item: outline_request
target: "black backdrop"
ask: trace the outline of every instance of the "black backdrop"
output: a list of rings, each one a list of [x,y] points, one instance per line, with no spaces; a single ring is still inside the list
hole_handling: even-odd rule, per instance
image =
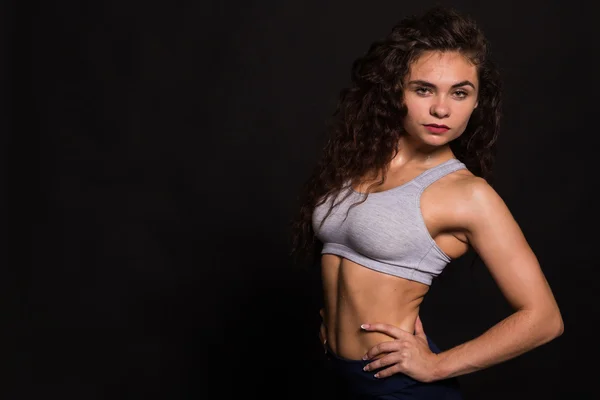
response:
[[[326,398],[331,393],[321,369],[321,349],[317,337],[320,290],[316,265],[292,266],[287,254],[287,223],[297,206],[297,191],[316,160],[323,140],[324,121],[332,112],[339,89],[348,82],[350,63],[404,15],[424,10],[432,1],[296,1],[105,1],[50,1],[3,3],[2,83],[9,100],[3,108],[8,158],[9,238],[4,284],[9,349],[16,350],[7,377],[7,399],[169,399],[258,397],[263,398]],[[565,334],[555,341],[502,365],[460,378],[469,399],[592,399],[597,370],[581,363],[597,360],[595,296],[598,292],[597,211],[592,191],[597,185],[595,150],[597,127],[597,69],[591,10],[572,2],[522,1],[465,1],[443,2],[477,17],[489,37],[506,84],[505,113],[497,167],[497,188],[519,221],[554,290],[565,320]],[[444,349],[476,336],[510,312],[484,266],[468,257],[453,262],[433,286],[421,311],[426,331]]]

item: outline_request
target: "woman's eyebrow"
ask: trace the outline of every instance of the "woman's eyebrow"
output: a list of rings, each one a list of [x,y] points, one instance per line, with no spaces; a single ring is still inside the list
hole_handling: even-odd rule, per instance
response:
[[[415,84],[420,85],[425,87],[436,88],[436,87],[437,86],[432,83],[422,80],[414,80],[407,82],[410,84]],[[451,86],[451,88],[456,88],[464,86],[470,86],[474,89],[475,89],[475,85],[471,82],[467,80],[465,80]]]

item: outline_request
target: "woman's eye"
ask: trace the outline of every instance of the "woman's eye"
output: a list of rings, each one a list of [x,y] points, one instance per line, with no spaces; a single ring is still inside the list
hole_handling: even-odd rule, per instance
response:
[[[421,87],[417,88],[416,87],[415,91],[417,94],[424,95],[430,92],[431,91],[427,88]]]
[[[455,92],[455,95],[460,98],[462,98],[467,97],[468,93],[464,91],[459,91]]]

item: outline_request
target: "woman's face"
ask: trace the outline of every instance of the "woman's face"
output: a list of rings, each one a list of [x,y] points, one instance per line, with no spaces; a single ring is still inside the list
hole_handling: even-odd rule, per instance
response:
[[[411,66],[404,83],[404,102],[407,109],[407,114],[404,120],[404,127],[409,136],[419,142],[433,146],[439,146],[444,145],[457,138],[464,132],[472,112],[477,106],[477,102],[479,85],[476,66],[458,52],[427,52],[420,56]]]

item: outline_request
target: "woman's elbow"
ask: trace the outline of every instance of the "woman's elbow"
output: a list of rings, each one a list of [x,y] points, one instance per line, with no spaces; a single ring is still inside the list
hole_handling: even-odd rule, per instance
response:
[[[537,346],[544,344],[553,340],[562,335],[564,331],[564,323],[560,312],[558,308],[541,307],[530,314],[531,318],[530,321],[532,330],[535,334]]]
[[[557,310],[555,318],[554,329],[554,337],[552,338],[556,338],[562,335],[564,331],[564,322],[562,317],[560,311]]]
[[[544,332],[545,330],[545,342],[550,341],[562,335],[564,331],[564,323],[560,311],[557,309],[545,315],[543,326],[545,327]]]

